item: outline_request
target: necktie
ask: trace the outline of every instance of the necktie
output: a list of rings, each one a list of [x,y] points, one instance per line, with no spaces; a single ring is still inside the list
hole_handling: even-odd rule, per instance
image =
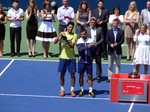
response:
[[[102,12],[103,11],[99,10],[99,17],[101,17]]]

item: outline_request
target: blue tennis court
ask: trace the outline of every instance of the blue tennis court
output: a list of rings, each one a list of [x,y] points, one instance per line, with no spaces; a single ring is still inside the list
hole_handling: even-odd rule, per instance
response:
[[[84,87],[86,91],[84,97],[76,97],[72,98],[69,93],[70,93],[70,77],[67,72],[65,79],[65,90],[66,94],[63,98],[59,96],[60,87],[59,80],[59,74],[57,71],[58,62],[50,61],[18,60],[14,60],[0,59],[0,112],[149,112],[150,106],[149,104],[136,103],[128,102],[110,102],[109,83],[106,83],[107,75],[107,64],[102,64],[103,70],[103,81],[99,84],[95,79],[93,87],[96,97],[92,98],[88,96],[88,86],[86,81],[87,79],[85,74],[85,82]],[[126,64],[122,64],[121,73],[128,73],[132,71],[132,65]],[[75,89],[76,94],[78,94],[80,90],[78,79],[78,75],[76,72],[76,84]],[[95,63],[93,66],[94,72],[95,77]],[[139,71],[143,73],[143,70]]]

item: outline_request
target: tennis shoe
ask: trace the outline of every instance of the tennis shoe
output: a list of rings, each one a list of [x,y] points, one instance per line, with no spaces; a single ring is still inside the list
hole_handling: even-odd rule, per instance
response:
[[[76,95],[74,91],[71,91],[70,93],[72,97],[75,97]]]
[[[92,90],[90,93],[89,91],[89,97],[90,95],[93,99],[95,96],[93,92]]]
[[[81,90],[78,96],[80,97],[84,95],[84,91]]]
[[[62,97],[65,96],[65,93],[62,89],[60,92],[60,96]]]

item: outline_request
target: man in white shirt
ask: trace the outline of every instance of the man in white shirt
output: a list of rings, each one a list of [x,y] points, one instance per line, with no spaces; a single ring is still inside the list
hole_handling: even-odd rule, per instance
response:
[[[74,19],[74,9],[70,6],[68,6],[68,0],[62,0],[62,2],[63,6],[59,7],[57,11],[57,18],[59,22],[59,26],[58,31],[60,33],[64,31],[65,31],[67,25],[70,21]],[[61,47],[60,46],[61,46],[59,42],[59,54],[61,53]]]
[[[16,54],[19,58],[20,56],[20,52],[21,36],[21,29],[22,31],[21,26],[21,21],[25,20],[24,19],[24,11],[20,8],[18,6],[18,0],[12,0],[12,8],[8,10],[8,15],[7,13],[8,21],[10,21],[10,41],[11,55],[10,55],[11,57],[15,56],[15,39],[16,41],[16,46],[17,46],[16,50]]]
[[[70,21],[74,19],[74,9],[70,6],[68,6],[68,0],[62,0],[62,2],[63,6],[59,7],[57,11],[57,18],[59,22],[59,30],[58,28],[59,32],[59,33],[65,30],[66,26],[68,23]]]
[[[102,45],[104,38],[103,32],[101,27],[96,27],[96,19],[95,17],[91,17],[89,25],[90,25],[90,26],[86,28],[87,32],[87,36],[93,39],[94,43],[93,41],[94,47],[94,56],[96,63],[96,78],[98,83],[100,83],[102,80],[102,70],[101,57],[102,49]]]

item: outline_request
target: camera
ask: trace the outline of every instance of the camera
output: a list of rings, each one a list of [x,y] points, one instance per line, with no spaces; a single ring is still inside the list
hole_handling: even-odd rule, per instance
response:
[[[2,17],[1,16],[0,21],[4,22],[2,21],[5,21],[5,19],[6,18]]]

